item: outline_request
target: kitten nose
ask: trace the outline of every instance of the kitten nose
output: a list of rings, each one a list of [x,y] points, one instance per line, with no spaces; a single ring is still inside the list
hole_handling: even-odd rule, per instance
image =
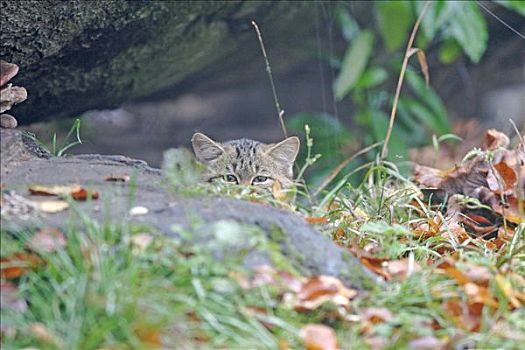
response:
[[[241,184],[247,186],[251,184],[251,183],[250,179],[241,179]]]

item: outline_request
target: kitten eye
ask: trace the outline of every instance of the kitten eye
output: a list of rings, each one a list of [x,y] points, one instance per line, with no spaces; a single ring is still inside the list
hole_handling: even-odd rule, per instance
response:
[[[253,180],[252,183],[263,183],[269,180],[269,177],[265,176],[258,175],[260,176],[256,176]]]
[[[231,174],[228,174],[223,176],[224,181],[225,181],[229,183],[238,183],[236,176]]]

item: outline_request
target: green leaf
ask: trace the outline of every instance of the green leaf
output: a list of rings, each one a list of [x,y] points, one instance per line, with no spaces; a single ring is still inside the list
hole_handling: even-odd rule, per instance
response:
[[[433,131],[439,134],[442,134],[448,132],[448,127],[440,122],[439,118],[420,102],[414,99],[406,98],[405,102],[408,108],[412,114]]]
[[[336,17],[338,22],[342,29],[343,36],[347,41],[351,41],[360,31],[359,25],[354,18],[350,15],[345,7],[339,6],[336,10]]]
[[[495,0],[495,2],[507,8],[515,11],[521,15],[525,17],[525,1],[519,0]]]
[[[357,81],[354,86],[357,89],[362,89],[374,87],[383,83],[388,77],[388,73],[384,68],[378,67],[370,67],[364,71]]]
[[[407,1],[381,1],[376,3],[377,13],[377,20],[380,33],[387,49],[392,52],[400,48],[405,43],[412,20],[412,9],[410,3]]]
[[[346,96],[354,86],[364,70],[366,66],[373,49],[374,37],[372,32],[368,31],[362,31],[351,43],[343,59],[341,70],[334,83],[334,92],[337,100],[340,100]]]
[[[448,120],[447,113],[443,103],[440,98],[437,94],[431,87],[427,87],[423,79],[414,72],[412,71],[407,71],[405,76],[408,83],[414,92],[430,109],[435,115],[437,119],[437,123],[439,126],[439,130],[442,130],[442,133],[446,133],[450,132],[450,126]]]
[[[439,28],[441,28],[451,15],[452,8],[448,6],[446,1],[440,0],[438,1],[432,1],[429,6],[422,20],[421,25],[423,32],[429,42],[433,39]],[[426,2],[424,1],[415,1],[416,12],[420,14]]]
[[[468,2],[453,1],[447,2],[447,6],[454,9],[452,17],[449,20],[449,25],[447,29],[447,33],[454,38],[461,46],[465,52],[473,62],[477,63],[479,61],[486,49],[488,36],[487,28],[487,24],[475,2]]]
[[[458,44],[454,39],[448,39],[444,41],[439,50],[438,55],[440,62],[441,62],[445,64],[449,64],[453,62],[460,56],[461,52],[461,48]]]

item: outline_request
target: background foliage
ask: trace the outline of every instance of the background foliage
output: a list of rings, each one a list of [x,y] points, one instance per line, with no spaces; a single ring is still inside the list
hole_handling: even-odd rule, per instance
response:
[[[333,10],[339,32],[347,43],[346,51],[339,57],[331,52],[320,53],[337,73],[332,86],[334,102],[350,102],[351,109],[339,110],[338,115],[330,115],[324,112],[301,113],[290,118],[288,126],[296,132],[304,132],[304,125],[309,123],[314,141],[313,152],[322,156],[310,170],[308,180],[314,185],[319,183],[336,165],[362,147],[383,140],[385,136],[396,83],[409,33],[426,2],[420,1],[376,1],[371,8],[375,22],[366,22],[352,12],[351,4],[340,3]],[[423,51],[431,49],[436,53],[436,59],[443,64],[453,64],[461,55],[465,55],[474,63],[478,63],[487,48],[488,34],[487,23],[477,2],[471,1],[433,1],[428,6],[416,38],[415,46]],[[429,144],[432,139],[451,133],[446,109],[441,99],[431,86],[426,84],[422,74],[422,67],[413,59],[409,64],[398,108],[397,118],[389,145],[389,159],[406,171],[409,148]],[[525,16],[525,3],[517,1],[498,1],[496,2]],[[373,150],[364,157],[358,158],[348,165],[347,169],[355,168],[366,160],[372,160],[377,152]],[[352,119],[351,126],[344,121]]]

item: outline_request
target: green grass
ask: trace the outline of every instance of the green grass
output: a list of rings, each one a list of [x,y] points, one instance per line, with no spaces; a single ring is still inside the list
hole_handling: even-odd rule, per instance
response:
[[[27,133],[27,136],[37,144],[43,149],[52,155],[58,157],[62,157],[67,155],[67,151],[72,148],[83,143],[82,142],[80,135],[81,120],[78,117],[73,123],[61,142],[59,142],[57,132],[54,132],[50,141],[46,143],[37,138],[35,134],[31,133]]]
[[[271,249],[272,243],[255,229],[228,222],[206,226],[182,232],[179,237],[168,237],[150,228],[122,222],[114,224],[98,223],[80,213],[74,221],[79,224],[66,230],[67,246],[55,252],[39,255],[45,263],[16,280],[20,297],[27,301],[28,311],[22,312],[2,307],[2,322],[16,331],[2,334],[2,349],[16,349],[33,346],[42,349],[138,349],[160,347],[183,349],[277,349],[285,343],[291,349],[301,349],[300,328],[309,323],[324,323],[336,331],[341,349],[367,349],[371,338],[384,339],[387,349],[408,349],[413,339],[430,335],[451,347],[469,346],[478,349],[520,349],[525,338],[524,307],[510,308],[510,297],[497,280],[504,277],[512,290],[523,293],[525,288],[514,275],[525,276],[525,225],[517,226],[513,239],[498,249],[487,249],[480,239],[469,245],[460,244],[452,238],[416,236],[413,227],[442,214],[434,207],[425,204],[417,187],[399,174],[393,164],[387,162],[361,169],[365,180],[356,188],[348,182],[340,183],[312,198],[308,191],[297,190],[294,207],[301,214],[327,217],[328,224],[318,226],[321,232],[343,246],[375,246],[374,255],[390,260],[410,259],[422,268],[405,278],[396,279],[358,295],[348,308],[341,308],[329,302],[310,312],[297,312],[282,298],[286,288],[278,283],[243,290],[231,273],[250,277],[251,273],[242,267],[242,257],[250,251]],[[479,329],[468,330],[443,305],[448,302],[469,303],[466,288],[436,267],[453,256],[457,269],[464,272],[472,266],[485,266],[491,275],[486,287],[498,307],[482,306]],[[34,231],[2,232],[2,259],[23,250]],[[245,199],[256,198],[246,190],[228,187],[212,190],[199,187],[189,194],[222,194]],[[370,307],[387,309],[392,319],[368,324],[360,316]],[[145,232],[154,237],[153,243],[144,251],[132,243],[134,235]],[[30,329],[36,323],[44,325],[48,334],[47,338]],[[295,272],[284,264],[285,256],[275,258],[279,269]],[[267,195],[264,200],[273,205],[282,206],[279,201]]]
[[[156,240],[143,252],[131,243],[131,236],[148,228],[130,226],[126,224],[100,225],[86,218],[78,228],[71,228],[65,233],[69,243],[65,249],[41,255],[46,264],[22,276],[18,282],[19,295],[27,301],[29,309],[22,313],[2,307],[2,323],[16,328],[16,336],[2,336],[3,349],[16,349],[33,346],[43,349],[61,348],[68,349],[127,348],[149,348],[156,344],[181,349],[228,347],[242,349],[265,347],[276,348],[280,338],[297,343],[297,328],[278,316],[278,302],[270,287],[259,287],[247,293],[228,275],[231,271],[247,274],[241,267],[237,257],[225,259],[219,264],[210,249],[152,232]],[[10,233],[2,232],[2,256],[7,257],[22,249],[26,240],[30,239],[32,232],[17,233],[15,237]],[[33,323],[43,323],[56,340],[51,342],[40,339],[30,330]],[[246,310],[247,306],[263,308],[267,313],[260,316],[250,315]],[[261,319],[274,325],[273,332],[268,331],[262,324]]]

